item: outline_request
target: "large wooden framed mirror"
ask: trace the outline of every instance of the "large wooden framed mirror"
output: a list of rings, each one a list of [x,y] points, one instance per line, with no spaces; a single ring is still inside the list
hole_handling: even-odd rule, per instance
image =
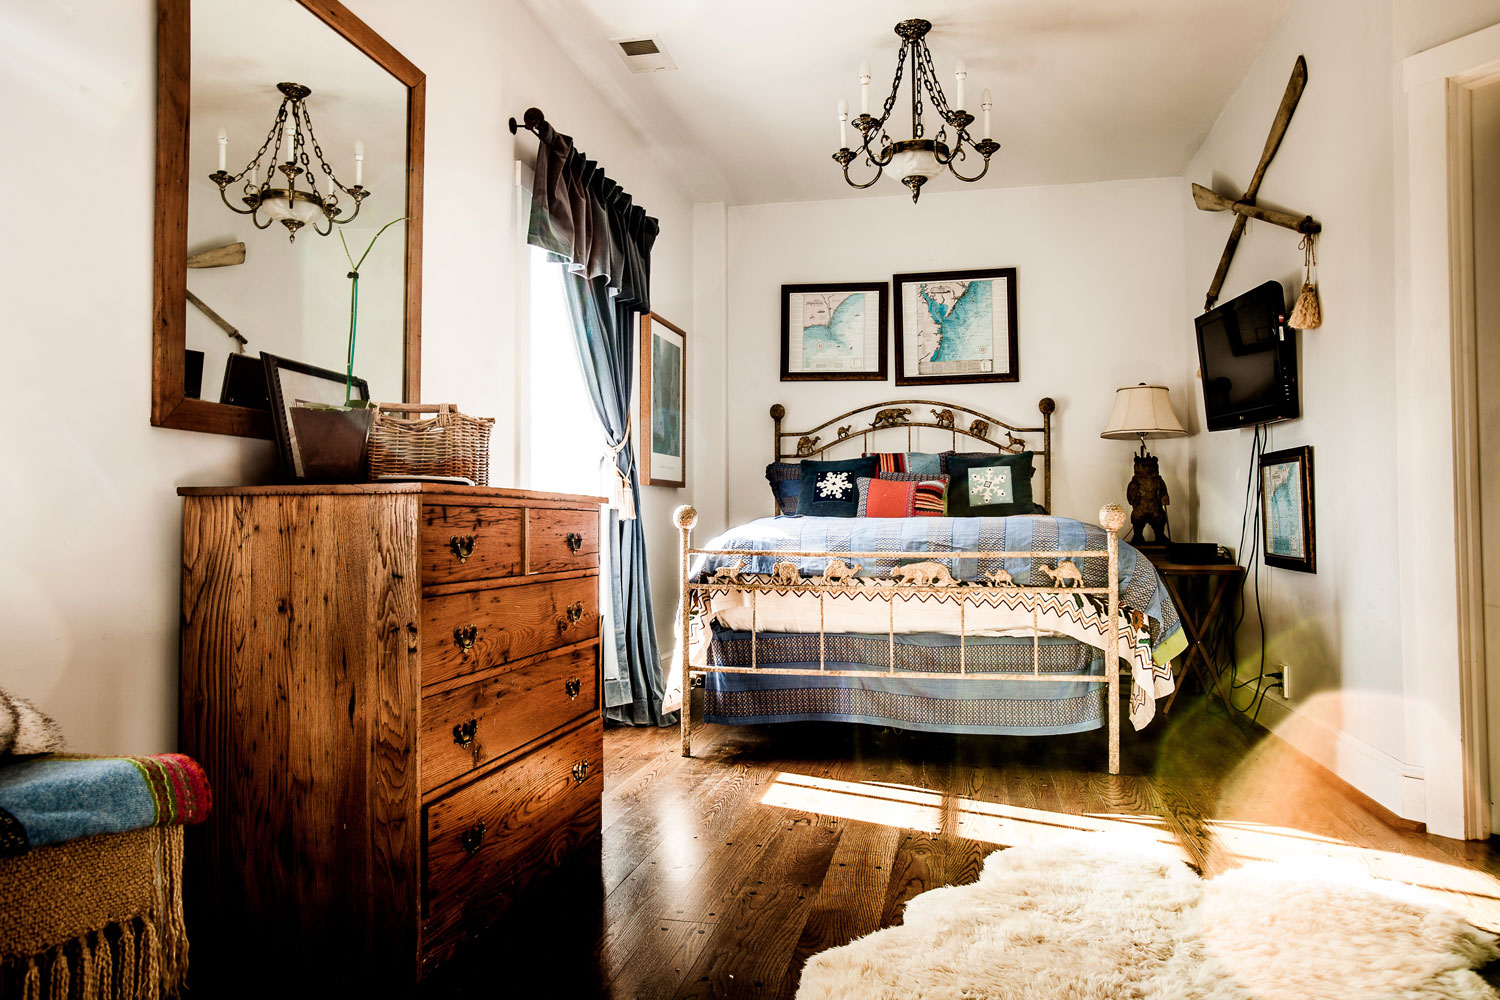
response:
[[[382,225],[406,217],[380,238],[360,269],[355,375],[368,381],[371,399],[417,401],[420,389],[421,255],[425,74],[336,0],[158,0],[158,89],[152,425],[252,437],[272,436],[268,411],[221,400],[239,400],[225,373],[244,374],[261,351],[339,372],[345,371],[350,320],[350,285],[344,241],[356,260]],[[217,167],[235,175],[250,163],[275,122],[285,81],[311,88],[305,103],[322,153],[342,185],[368,190],[357,217],[321,236],[309,225],[294,233],[273,222],[263,229],[225,203],[243,207],[243,179],[222,190],[210,177]]]

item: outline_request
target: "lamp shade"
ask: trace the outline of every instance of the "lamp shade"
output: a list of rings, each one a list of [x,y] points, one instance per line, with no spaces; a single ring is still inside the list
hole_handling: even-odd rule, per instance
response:
[[[1102,438],[1154,438],[1184,436],[1188,433],[1178,420],[1172,408],[1166,387],[1147,384],[1117,388],[1113,410],[1106,427],[1101,433]]]

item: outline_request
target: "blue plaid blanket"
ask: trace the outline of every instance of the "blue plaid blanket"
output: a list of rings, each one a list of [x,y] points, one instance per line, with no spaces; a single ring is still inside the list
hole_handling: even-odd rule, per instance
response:
[[[1107,535],[1103,528],[1070,518],[1030,515],[998,518],[867,518],[781,517],[763,518],[740,525],[714,538],[700,548],[762,551],[865,552],[908,552],[922,555],[880,559],[861,557],[850,560],[862,564],[861,577],[884,577],[896,566],[918,560],[942,562],[959,582],[981,583],[984,573],[1005,569],[1020,586],[1053,586],[1040,567],[1054,565],[1056,560],[1009,557],[943,557],[943,552],[973,552],[1105,550]],[[1187,646],[1176,607],[1151,563],[1128,543],[1119,543],[1120,600],[1123,608],[1145,615],[1155,663],[1164,664]],[[720,567],[731,567],[743,560],[740,573],[769,575],[777,561],[796,561],[802,576],[821,575],[828,559],[822,557],[730,556],[707,554],[696,557],[689,579],[699,583]],[[1107,557],[1073,558],[1089,588],[1107,586]]]

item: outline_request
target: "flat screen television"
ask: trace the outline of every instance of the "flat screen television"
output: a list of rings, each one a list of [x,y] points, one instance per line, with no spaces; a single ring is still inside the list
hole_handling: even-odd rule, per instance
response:
[[[1298,417],[1301,411],[1297,377],[1296,330],[1285,325],[1285,299],[1282,284],[1272,279],[1196,318],[1198,348],[1208,430],[1215,431]]]

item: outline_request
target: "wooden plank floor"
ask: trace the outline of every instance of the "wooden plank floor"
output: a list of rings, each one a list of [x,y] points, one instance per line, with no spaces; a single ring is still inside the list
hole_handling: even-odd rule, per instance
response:
[[[992,851],[1084,830],[1156,838],[1181,850],[1185,860],[1209,877],[1255,858],[1330,857],[1360,865],[1379,877],[1422,885],[1487,929],[1500,930],[1500,861],[1490,845],[1458,842],[1394,828],[1365,803],[1278,740],[1217,714],[1201,699],[1183,702],[1142,734],[1124,733],[1124,774],[1103,774],[1104,742],[1099,734],[1035,739],[960,737],[827,724],[749,728],[700,726],[693,759],[680,758],[676,729],[609,729],[605,741],[604,831],[600,851],[551,888],[546,899],[480,947],[437,991],[464,997],[791,998],[808,956],[899,921],[905,902],[927,889],[973,881]]]

